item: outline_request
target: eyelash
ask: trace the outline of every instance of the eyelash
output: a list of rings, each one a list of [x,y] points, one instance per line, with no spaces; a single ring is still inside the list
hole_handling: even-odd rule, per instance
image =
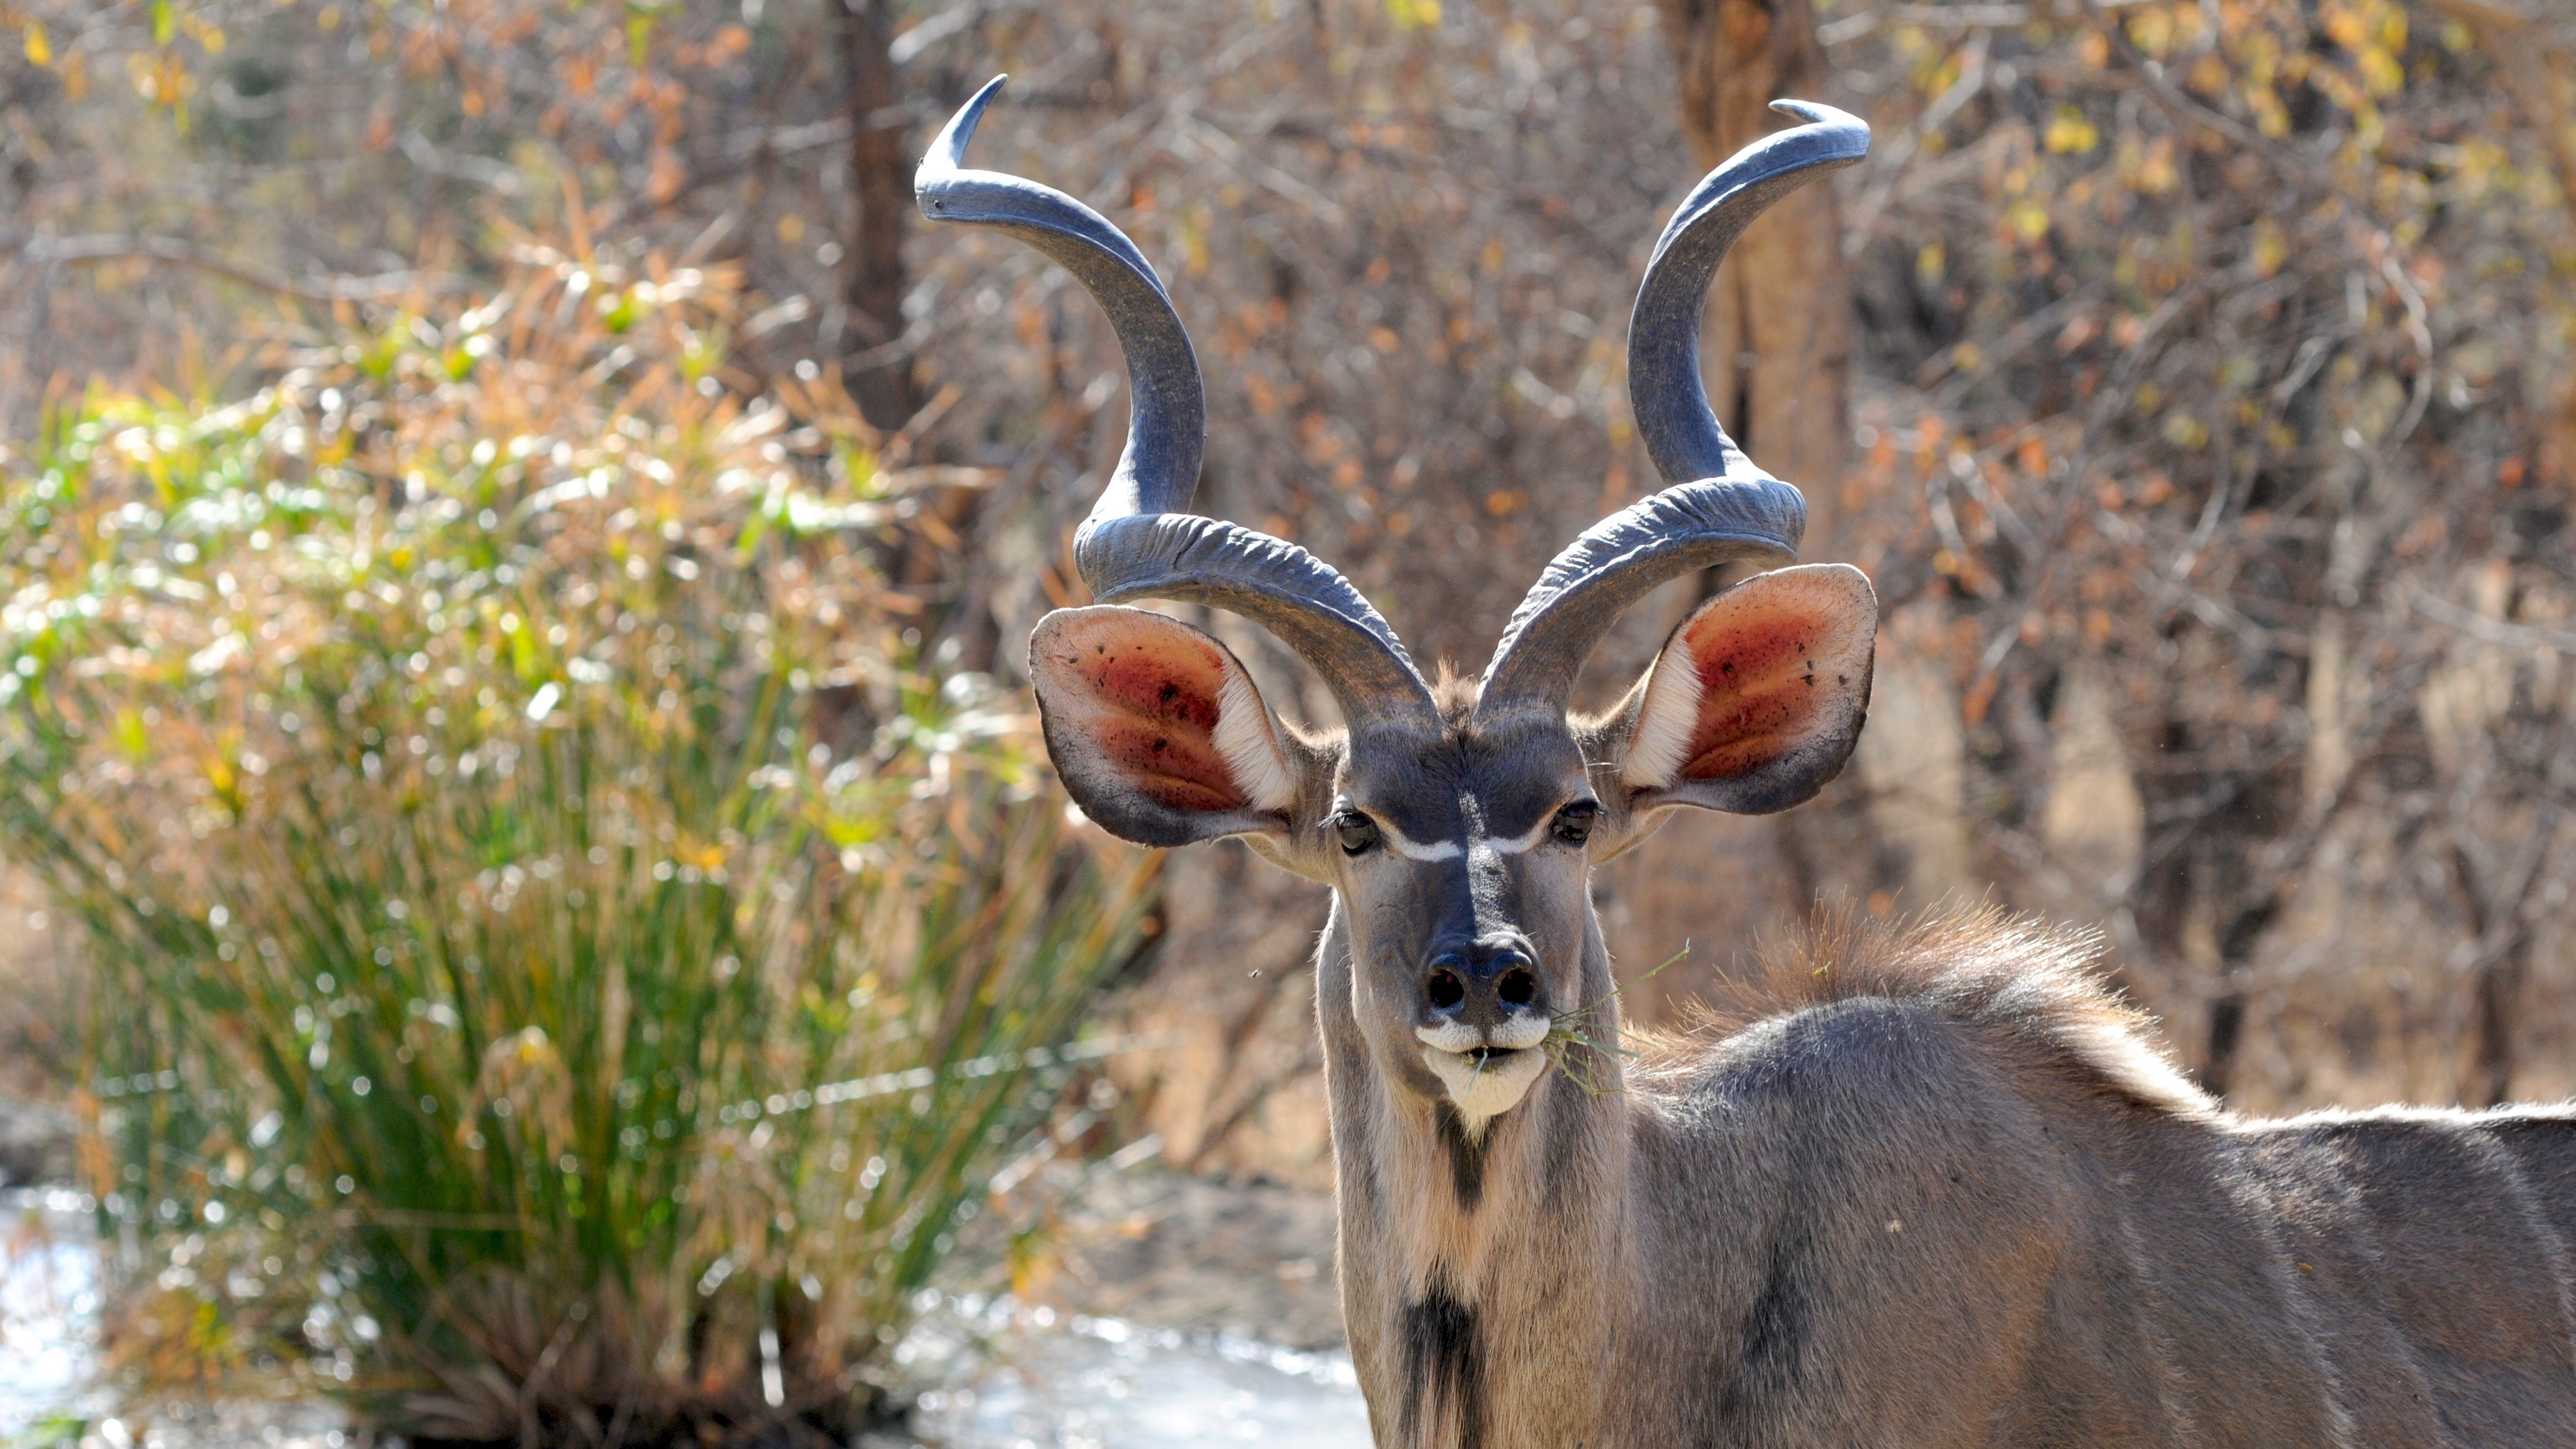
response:
[[[1335,830],[1344,853],[1350,856],[1358,856],[1375,847],[1382,837],[1377,825],[1365,815],[1355,810],[1345,810],[1336,814],[1328,823]]]
[[[1570,846],[1581,847],[1587,843],[1590,834],[1597,825],[1602,808],[1595,801],[1578,801],[1567,805],[1558,811],[1551,825],[1550,837]]]

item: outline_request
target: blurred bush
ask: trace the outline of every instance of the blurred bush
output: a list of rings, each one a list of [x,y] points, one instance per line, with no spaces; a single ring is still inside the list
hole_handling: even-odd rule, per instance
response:
[[[1086,1000],[1136,950],[1152,863],[1095,850],[1044,793],[1030,724],[966,674],[937,685],[911,669],[902,605],[870,563],[871,529],[910,514],[920,493],[826,378],[741,396],[722,372],[735,295],[728,275],[525,246],[488,299],[339,313],[340,335],[282,358],[276,383],[237,403],[98,389],[51,407],[40,438],[7,456],[0,522],[0,822],[83,934],[92,961],[83,1155],[120,1280],[105,1335],[114,1365],[143,1383],[284,1381],[339,1390],[428,1439],[634,1441],[795,1414],[828,1426],[865,1404],[868,1370],[1010,1145],[1042,1119],[1085,1048],[1067,1045]]]

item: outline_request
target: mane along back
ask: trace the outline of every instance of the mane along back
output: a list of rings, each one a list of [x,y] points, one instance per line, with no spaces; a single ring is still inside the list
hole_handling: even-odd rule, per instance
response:
[[[1872,921],[1845,910],[1820,916],[1793,940],[1765,945],[1748,973],[1719,984],[1713,999],[1677,1030],[1632,1033],[1630,1043],[1640,1054],[1630,1071],[1645,1085],[1686,1075],[1710,1043],[1761,1021],[1842,1002],[1876,999],[1924,1006],[1964,1026],[2036,1049],[2040,1059],[2137,1105],[2182,1117],[2213,1118],[2221,1107],[2177,1069],[2155,1038],[2153,1019],[2125,1001],[2099,968],[2104,945],[2098,933],[2052,926],[1989,906],[1968,911],[1897,922]]]

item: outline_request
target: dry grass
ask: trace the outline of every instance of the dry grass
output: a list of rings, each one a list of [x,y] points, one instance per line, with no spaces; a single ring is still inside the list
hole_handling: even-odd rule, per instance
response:
[[[120,1253],[106,1341],[129,1383],[235,1385],[266,1375],[348,1394],[382,1420],[434,1439],[598,1444],[845,1420],[995,1158],[1048,1111],[1083,1004],[1136,947],[1150,867],[1075,830],[1042,795],[1031,728],[976,681],[917,673],[871,549],[909,505],[881,447],[828,384],[746,399],[725,383],[726,279],[531,250],[495,296],[449,312],[386,312],[297,354],[275,384],[234,405],[100,392],[68,405],[6,466],[0,820],[83,944],[94,982],[79,1044],[82,1168]]]

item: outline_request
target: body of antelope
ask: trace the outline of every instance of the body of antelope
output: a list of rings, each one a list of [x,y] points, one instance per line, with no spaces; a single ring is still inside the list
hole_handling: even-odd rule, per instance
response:
[[[1614,1092],[1552,1072],[1472,1145],[1375,1067],[1344,993],[1356,971],[1339,921],[1325,943],[1323,1009],[1341,1196],[1344,1311],[1382,1445],[2105,1446],[2576,1446],[2576,1327],[2567,1243],[2576,1235],[2576,1117],[2560,1112],[2326,1114],[2283,1122],[2228,1117],[2141,1044],[2132,1021],[2086,972],[2080,944],[1990,917],[1902,933],[1823,933],[1752,1018],[1647,1050]]]
[[[1334,893],[1317,976],[1340,1198],[1340,1282],[1352,1349],[1380,1445],[1946,1449],[1950,1446],[2576,1446],[2576,1124],[2566,1111],[2333,1115],[2270,1123],[2233,1118],[2179,1075],[2094,974],[2084,941],[1988,914],[1907,930],[1822,929],[1735,1016],[1626,1054],[1589,874],[1682,808],[1777,811],[1810,797],[1843,766],[1866,717],[1877,608],[1868,580],[1845,566],[1775,568],[1702,604],[1615,708],[1587,717],[1566,707],[1573,675],[1621,611],[1662,581],[1734,559],[1786,562],[1804,526],[1800,494],[1750,464],[1707,412],[1695,348],[1707,280],[1735,234],[1781,191],[1866,151],[1863,126],[1820,106],[1703,179],[1656,243],[1632,324],[1628,374],[1639,433],[1671,487],[1587,530],[1542,573],[1477,681],[1433,686],[1350,583],[1295,545],[1190,512],[1205,418],[1195,355],[1150,264],[1113,225],[1058,191],[961,163],[996,81],[948,123],[916,180],[927,216],[1000,228],[1064,263],[1104,304],[1127,352],[1133,393],[1127,453],[1074,546],[1098,605],[1051,613],[1032,635],[1031,670],[1057,772],[1087,815],[1120,837],[1159,846],[1230,836]],[[1223,607],[1268,627],[1315,667],[1347,721],[1331,735],[1288,729],[1223,644],[1183,621],[1117,603],[1145,596]]]

